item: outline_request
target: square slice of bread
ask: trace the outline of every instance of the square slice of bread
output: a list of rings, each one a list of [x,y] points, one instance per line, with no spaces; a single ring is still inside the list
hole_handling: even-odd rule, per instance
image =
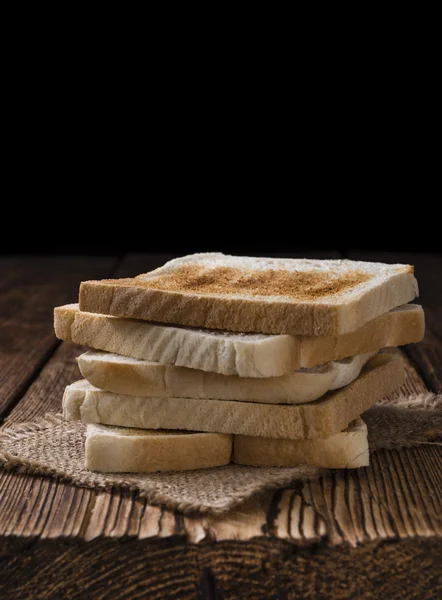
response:
[[[253,334],[238,334],[211,330],[197,329],[149,323],[141,320],[126,319],[80,311],[77,303],[54,308],[54,326],[57,337],[96,349],[134,358],[228,375],[237,375],[241,377],[278,377],[302,368],[308,368],[347,357],[375,351],[383,347],[401,345],[422,340],[425,331],[424,313],[420,306],[410,304],[399,307],[374,319],[355,332],[341,335],[324,337]]]
[[[214,467],[228,464],[231,458],[232,444],[232,436],[218,433],[185,432],[164,430],[152,431],[119,427],[113,427],[96,424],[90,424],[87,428],[85,451],[85,467],[90,470],[104,472],[130,472],[135,473],[165,471],[179,471]]]
[[[135,396],[201,398],[280,404],[300,404],[316,400],[329,391],[346,386],[358,377],[364,364],[377,352],[359,355],[310,369],[303,369],[280,377],[250,378],[206,372],[201,370],[136,359],[99,351],[88,351],[77,358],[78,366],[83,377],[93,386],[111,392]]]
[[[84,380],[67,386],[63,399],[63,414],[67,420],[79,420],[86,424],[95,423],[145,429],[176,429],[292,439],[311,439],[328,437],[343,430],[366,410],[404,382],[404,368],[402,358],[397,355],[379,354],[367,362],[358,378],[346,387],[327,394],[315,402],[297,405],[266,404],[212,399],[144,397],[116,394],[97,389]]]
[[[238,435],[234,436],[233,462],[237,464],[256,466],[270,466],[290,467],[302,464],[306,464],[323,468],[357,468],[369,465],[368,433],[366,424],[360,418],[350,423],[345,430],[326,438],[310,440],[298,440],[276,439]]]
[[[82,282],[80,289],[80,307],[82,311],[167,323],[240,332],[253,332],[273,334],[331,336],[354,331],[372,319],[414,299],[419,294],[413,266],[342,260],[273,259],[230,256],[219,253],[204,253],[191,255],[172,260],[160,268],[135,278]]]

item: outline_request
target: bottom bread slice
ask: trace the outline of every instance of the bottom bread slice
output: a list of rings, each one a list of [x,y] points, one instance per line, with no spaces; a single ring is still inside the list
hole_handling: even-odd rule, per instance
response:
[[[250,435],[274,438],[303,439],[326,438],[345,429],[347,425],[383,397],[402,384],[404,379],[403,360],[398,355],[379,354],[368,361],[358,378],[347,386],[335,392],[330,392],[318,400],[308,404],[294,405],[277,405],[208,399],[141,397],[116,394],[94,388],[86,380],[67,386],[63,399],[63,414],[67,420],[81,420],[84,424],[97,423],[147,429],[174,429]]]
[[[232,436],[226,434],[212,433],[166,431],[168,430],[154,431],[106,426],[92,424],[87,427],[85,454],[85,467],[90,470],[104,472],[129,472],[136,473],[174,470],[179,471],[213,467],[225,465],[230,462],[232,449]]]
[[[289,467],[304,464],[325,468],[356,468],[369,465],[369,451],[366,424],[359,418],[351,423],[345,430],[327,438],[311,440],[295,440],[263,438],[239,435],[234,436],[233,449],[233,463],[252,466],[272,466]]]

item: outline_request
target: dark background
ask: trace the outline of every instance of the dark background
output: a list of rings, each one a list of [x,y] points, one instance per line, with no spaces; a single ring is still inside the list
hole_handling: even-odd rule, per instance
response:
[[[381,201],[366,208],[360,200],[340,205],[339,198],[332,202],[330,207],[322,207],[312,199],[300,210],[293,199],[281,202],[261,199],[261,206],[249,201],[232,203],[207,199],[187,210],[185,199],[181,206],[163,198],[158,201],[160,207],[152,211],[148,201],[140,200],[138,207],[131,209],[129,198],[123,194],[122,198],[111,201],[93,199],[79,200],[79,205],[60,209],[56,202],[50,207],[39,207],[31,213],[26,208],[20,209],[9,223],[4,225],[4,234],[0,243],[1,254],[90,255],[123,255],[128,252],[185,254],[194,252],[213,251],[246,255],[301,254],[304,252],[338,250],[345,256],[352,250],[375,251],[435,252],[440,253],[442,249],[439,217],[428,202],[397,206],[390,215],[382,214],[385,209]],[[100,205],[98,211],[87,206],[96,202]],[[121,206],[127,210],[124,215]]]
[[[41,38],[24,42],[4,76],[3,147],[4,152],[0,226],[0,254],[123,254],[127,252],[158,252],[185,253],[214,250],[242,254],[285,254],[336,249],[346,254],[349,250],[441,252],[440,117],[438,86],[430,38],[422,45],[396,42],[394,49],[367,47],[354,56],[338,44],[315,60],[314,68],[304,60],[295,67],[261,60],[258,55],[244,66],[228,55],[207,57],[200,51],[190,60],[185,51],[169,55],[163,47],[161,57],[140,59],[132,55],[123,61],[112,44],[103,54],[65,43],[60,37],[55,47]]]

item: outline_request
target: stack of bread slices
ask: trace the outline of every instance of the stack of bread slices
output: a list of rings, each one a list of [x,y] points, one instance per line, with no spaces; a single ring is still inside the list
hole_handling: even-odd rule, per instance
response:
[[[328,468],[353,468],[369,464],[367,429],[360,415],[404,382],[404,366],[399,354],[381,350],[421,340],[425,331],[422,307],[410,303],[418,293],[412,266],[338,260],[272,259],[228,256],[217,253],[191,255],[170,261],[162,267],[132,279],[88,281],[81,284],[79,303],[55,308],[55,329],[57,337],[92,348],[77,359],[83,379],[67,387],[63,399],[64,418],[87,423],[86,468],[106,472],[142,472],[206,468],[233,463],[257,466],[290,466],[305,464]]]

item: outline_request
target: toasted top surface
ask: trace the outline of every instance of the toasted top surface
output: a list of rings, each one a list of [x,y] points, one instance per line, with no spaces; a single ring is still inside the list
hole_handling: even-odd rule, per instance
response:
[[[280,297],[307,302],[329,301],[334,298],[341,298],[353,292],[363,291],[373,280],[400,273],[413,273],[413,267],[409,265],[393,265],[345,260],[319,260],[241,257],[225,255],[220,253],[203,253],[178,258],[151,272],[140,275],[131,281],[137,286],[164,291],[206,295],[262,297],[269,298]]]
[[[160,268],[134,278],[83,282],[80,287],[80,309],[87,312],[109,314],[114,316],[236,332],[321,336],[341,334],[354,331],[372,319],[414,299],[419,291],[412,266],[342,260],[275,259],[230,256],[217,253],[207,253],[187,256],[170,261]]]

